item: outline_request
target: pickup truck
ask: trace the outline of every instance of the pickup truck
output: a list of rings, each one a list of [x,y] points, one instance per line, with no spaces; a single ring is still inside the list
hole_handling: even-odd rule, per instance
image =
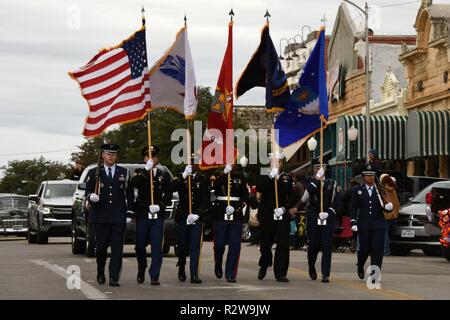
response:
[[[47,244],[49,236],[66,237],[70,236],[71,232],[71,219],[72,197],[77,186],[77,182],[69,180],[55,180],[53,181],[43,181],[40,185],[35,195],[29,195],[30,204],[28,208],[28,242],[32,243]]]
[[[450,183],[439,187],[432,188],[431,192],[427,196],[427,205],[426,212],[428,220],[425,224],[425,228],[429,233],[434,235],[441,236],[441,228],[439,225],[440,216],[439,218],[439,211],[444,210],[450,208]],[[450,261],[450,247],[441,246],[442,253],[445,258]]]

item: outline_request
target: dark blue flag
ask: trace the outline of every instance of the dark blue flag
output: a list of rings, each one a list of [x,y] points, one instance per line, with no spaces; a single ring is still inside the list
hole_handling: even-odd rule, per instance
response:
[[[286,76],[283,70],[269,32],[269,26],[265,25],[262,31],[260,44],[237,83],[236,88],[236,96],[239,97],[249,90],[255,87],[266,87],[266,105],[267,111],[281,111],[285,109],[289,101],[290,93]]]
[[[302,71],[298,84],[292,93],[286,110],[281,113],[276,120],[275,127],[278,131],[277,141],[280,146],[284,148],[317,131],[321,125],[321,121],[325,122],[328,118],[328,103],[326,85],[325,56],[325,29],[321,28],[317,42]]]

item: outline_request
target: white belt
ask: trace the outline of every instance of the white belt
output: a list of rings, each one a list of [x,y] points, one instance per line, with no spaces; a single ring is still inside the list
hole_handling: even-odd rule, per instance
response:
[[[226,201],[230,200],[231,201],[238,201],[241,199],[238,197],[232,197],[222,196],[218,196],[217,195],[216,200]]]

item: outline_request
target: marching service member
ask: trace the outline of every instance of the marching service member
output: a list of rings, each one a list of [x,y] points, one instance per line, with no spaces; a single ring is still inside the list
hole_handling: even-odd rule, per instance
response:
[[[207,213],[209,202],[209,181],[207,177],[198,170],[198,158],[193,154],[191,157],[191,164],[187,165],[182,173],[181,173],[174,179],[173,184],[174,191],[178,191],[179,201],[175,214],[175,221],[178,225],[178,278],[181,282],[186,280],[185,264],[187,255],[190,255],[190,271],[191,283],[199,283],[203,282],[199,278],[199,264],[202,241],[203,225],[202,221]]]
[[[151,146],[151,153],[149,153],[149,147],[147,146],[140,152],[144,158],[145,168],[136,170],[134,176],[130,179],[131,186],[138,189],[138,196],[134,206],[136,218],[135,248],[138,265],[137,283],[143,283],[145,280],[145,273],[147,266],[146,246],[150,243],[151,247],[151,265],[149,270],[149,274],[151,279],[151,285],[160,285],[159,279],[163,256],[162,251],[164,231],[165,207],[171,203],[172,196],[171,187],[171,178],[168,173],[157,167],[159,148],[156,146]],[[150,182],[152,178],[153,185],[152,188]]]
[[[114,287],[119,286],[119,281],[122,265],[124,235],[126,226],[127,210],[131,213],[134,201],[133,189],[127,185],[128,173],[127,169],[121,167],[116,164],[119,146],[114,144],[103,144],[101,147],[101,157],[103,164],[99,160],[99,165],[88,172],[85,195],[90,204],[89,219],[92,224],[95,235],[97,268],[97,282],[103,285],[106,281],[104,271],[107,258],[107,252],[108,246],[111,246],[111,256],[109,266],[109,285]]]
[[[222,268],[225,245],[228,244],[228,252],[225,267],[225,277],[228,282],[235,283],[236,281],[241,245],[243,222],[246,219],[244,209],[248,200],[249,196],[245,178],[240,174],[233,170],[233,165],[227,164],[224,169],[223,173],[219,176],[215,185],[215,193],[216,199],[214,209],[214,243],[215,273],[216,277],[220,279],[223,275],[223,270]]]

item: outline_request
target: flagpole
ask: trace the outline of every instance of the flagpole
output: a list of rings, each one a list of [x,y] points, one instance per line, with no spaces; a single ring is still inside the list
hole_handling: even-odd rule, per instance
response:
[[[190,122],[188,117],[186,120],[187,127],[186,131],[187,145],[187,165],[191,165],[191,145],[190,126]],[[188,178],[188,201],[189,209],[188,214],[192,214],[192,184],[191,175],[189,175]],[[186,29],[187,27],[187,17],[185,12],[184,19],[184,23]]]
[[[323,166],[323,126],[325,119],[325,118],[322,113],[320,116],[320,121],[321,125],[320,130],[320,168],[324,167]],[[323,187],[325,176],[321,179],[320,186],[321,184],[320,193],[320,212],[323,212]],[[322,28],[325,29],[326,20],[325,15],[325,13],[322,20],[322,24],[321,31],[322,33]]]
[[[151,129],[151,111],[147,111],[147,123],[148,143],[148,149],[149,147],[148,153],[148,157],[151,158],[152,146],[152,141],[151,136],[152,138]],[[154,203],[153,181],[153,177],[152,168],[149,173],[150,181],[150,204],[153,205]],[[141,10],[142,16],[142,26],[145,27],[146,20],[145,19],[145,10],[143,5]]]
[[[231,188],[231,173],[230,171],[227,175],[227,206],[230,206]],[[233,19],[234,13],[233,9],[231,7],[231,11],[229,13],[230,18],[230,22],[233,23]],[[226,151],[225,158],[226,160],[227,158],[227,150],[224,151]],[[234,160],[234,156],[233,154],[233,158]]]
[[[323,120],[321,115],[320,123],[321,121],[320,134],[320,166],[322,169],[323,163]],[[321,177],[320,186],[321,186],[320,191],[320,212],[323,212],[323,180]]]
[[[187,127],[186,131],[187,143],[187,165],[191,165],[191,145],[190,126],[190,122],[188,118],[186,121]],[[188,214],[192,214],[192,188],[191,175],[189,175],[188,178],[188,197],[189,209]]]
[[[278,153],[277,149],[278,149],[276,141],[275,132],[275,128],[274,126],[276,118],[276,113],[274,113],[273,116],[273,126],[272,133],[274,137],[273,141],[274,147],[273,158],[278,157]],[[274,177],[274,181],[275,199],[275,205],[277,209],[279,207],[278,190],[278,184],[277,177]],[[265,15],[264,16],[266,19],[267,26],[270,22],[269,19],[271,16],[267,8]],[[279,162],[277,163],[278,169],[280,165]],[[277,159],[276,160],[274,161],[280,161]]]

